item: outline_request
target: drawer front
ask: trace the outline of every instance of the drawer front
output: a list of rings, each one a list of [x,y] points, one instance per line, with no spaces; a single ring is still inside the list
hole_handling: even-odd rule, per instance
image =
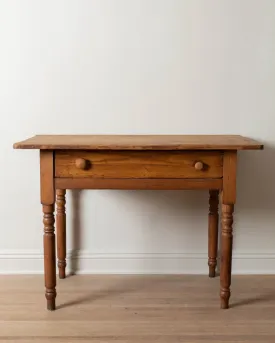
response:
[[[223,153],[214,151],[155,151],[87,151],[75,150],[67,151],[57,150],[55,153],[55,176],[60,178],[64,177],[69,178],[186,178],[190,179],[207,178],[222,178],[222,173]]]

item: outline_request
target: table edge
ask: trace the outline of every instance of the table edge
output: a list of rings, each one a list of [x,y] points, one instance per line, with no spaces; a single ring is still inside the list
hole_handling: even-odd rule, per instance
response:
[[[147,150],[154,151],[173,151],[204,150],[251,150],[264,150],[264,144],[246,145],[211,145],[207,146],[203,145],[182,145],[160,146],[162,145],[155,146],[151,145],[145,146],[125,146],[121,145],[117,146],[112,145],[112,146],[85,145],[74,146],[66,145],[43,145],[23,144],[20,142],[13,144],[13,149],[34,150],[103,150],[108,151],[112,150],[129,151],[143,151]]]

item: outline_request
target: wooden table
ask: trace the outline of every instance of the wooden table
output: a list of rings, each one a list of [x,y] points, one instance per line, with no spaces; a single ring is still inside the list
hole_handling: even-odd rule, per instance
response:
[[[59,277],[65,279],[66,257],[66,229],[65,196],[66,189],[89,189],[160,190],[209,189],[208,244],[208,254],[209,276],[214,278],[217,264],[219,191],[221,191],[222,215],[220,286],[220,294],[221,308],[225,309],[229,307],[231,276],[232,250],[232,232],[233,214],[236,197],[237,150],[263,149],[263,145],[251,139],[235,135],[134,135],[39,135],[13,145],[15,149],[40,149],[40,172],[41,202],[43,210],[44,238],[44,268],[47,305],[48,310],[55,310],[56,286],[56,265],[54,217],[55,203],[56,202],[57,250],[58,259]]]

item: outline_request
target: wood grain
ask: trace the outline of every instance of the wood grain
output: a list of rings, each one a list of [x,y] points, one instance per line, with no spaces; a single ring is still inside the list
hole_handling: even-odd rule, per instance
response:
[[[55,178],[55,184],[56,188],[63,189],[103,189],[126,190],[173,190],[206,189],[206,190],[213,189],[222,189],[222,179],[97,179],[87,178],[83,179],[71,178]]]
[[[202,151],[190,152],[178,152],[160,151],[156,152],[142,151],[117,151],[113,152],[97,151],[68,151],[57,151],[55,155],[55,177],[62,177],[85,178],[178,178],[220,178],[223,174],[222,166],[223,156],[221,152],[216,152],[212,151],[206,152]],[[86,168],[80,168],[77,161],[86,161]],[[202,169],[196,170],[195,165],[199,160],[203,165]]]
[[[235,204],[236,200],[236,184],[237,162],[237,151],[227,151],[224,153],[223,170],[223,189],[222,200],[224,204]]]
[[[40,190],[41,204],[46,205],[52,205],[55,201],[54,196],[55,198],[54,185],[54,155],[53,151],[40,151]]]
[[[263,149],[263,144],[252,139],[238,135],[38,135],[23,141],[14,144],[14,149],[48,149],[52,150],[61,149],[75,149],[108,150],[218,150],[232,150],[255,149]]]
[[[0,292],[0,342],[27,343],[31,342],[44,343],[87,342],[98,343],[168,343],[219,343],[223,342],[254,343],[275,343],[275,328],[274,324],[275,302],[274,292],[275,276],[233,276],[235,293],[232,299],[232,311],[219,311],[217,295],[218,279],[209,280],[207,276],[185,275],[154,276],[116,275],[87,276],[79,275],[59,281],[60,294],[58,306],[60,310],[49,313],[44,309],[44,299],[40,291],[44,276],[1,276]]]

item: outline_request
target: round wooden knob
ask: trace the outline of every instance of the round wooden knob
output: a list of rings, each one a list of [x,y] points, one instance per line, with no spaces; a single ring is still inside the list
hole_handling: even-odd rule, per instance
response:
[[[196,162],[194,166],[196,170],[201,171],[204,167],[204,166],[203,162],[199,161],[197,162]]]
[[[78,158],[77,160],[76,158],[75,165],[78,169],[85,170],[87,168],[88,162],[88,161],[82,158]]]

